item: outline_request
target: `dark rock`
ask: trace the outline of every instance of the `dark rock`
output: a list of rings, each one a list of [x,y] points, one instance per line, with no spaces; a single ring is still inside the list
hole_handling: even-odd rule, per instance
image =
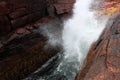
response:
[[[62,0],[58,1],[54,0],[4,0],[0,1],[0,42],[0,80],[19,80],[26,77],[37,69],[39,68],[47,61],[57,53],[60,51],[60,48],[56,47],[57,48],[50,47],[48,51],[48,47],[44,49],[44,45],[45,46],[47,42],[46,42],[48,38],[47,38],[40,34],[36,33],[35,34],[33,30],[39,28],[40,25],[44,23],[44,24],[58,17],[61,17],[58,15],[67,14],[70,12],[68,11],[72,11],[72,7],[74,0],[66,0],[65,2]],[[62,76],[65,77],[62,75],[61,75],[58,80],[61,79]],[[49,6],[52,6],[49,11]],[[51,14],[51,13],[54,15],[53,17]],[[52,76],[51,79],[54,79]]]
[[[41,19],[37,21],[33,24],[34,28],[38,28],[41,24],[47,23],[55,19],[56,18],[50,17],[45,17],[41,18]]]
[[[8,34],[9,31],[10,33],[11,27],[11,26],[9,22],[9,19],[5,16],[0,16],[0,36],[2,36]]]
[[[72,8],[75,1],[76,0],[57,0],[59,1],[53,0],[4,0],[0,1],[0,31],[2,31],[2,33],[0,33],[0,36],[3,35],[9,34],[7,33],[10,32],[20,27],[25,27],[23,26],[28,25],[36,21],[45,16],[59,17],[64,14],[66,14],[70,15],[71,14],[68,14],[72,12]],[[39,27],[34,26],[37,28]],[[5,18],[2,17],[5,16]],[[38,25],[37,23],[36,25]],[[5,24],[6,23],[8,24]]]
[[[49,77],[51,78],[45,79],[48,80],[68,80],[64,75],[56,74],[56,75]]]
[[[48,9],[48,11],[49,15],[54,16],[68,13],[71,13],[73,8],[73,2],[74,4],[75,0],[59,0],[57,1],[52,1],[54,2],[50,1],[49,2],[50,4],[47,9]]]
[[[17,9],[16,11],[9,14],[10,18],[14,19],[24,16],[26,13],[27,15],[26,8],[19,8],[21,9]]]
[[[6,44],[14,39],[19,35],[15,33],[12,33],[8,35],[3,39],[0,41],[4,44]]]
[[[21,26],[23,26],[30,23],[34,22],[39,19],[43,17],[44,15],[45,14],[40,12],[42,11],[38,12],[37,12],[24,16],[19,18],[11,21],[13,28],[15,29]]]
[[[5,14],[9,13],[8,5],[6,1],[0,1],[0,16]]]
[[[35,27],[31,24],[27,25],[24,27],[28,30],[33,30],[34,28]]]
[[[3,45],[1,41],[0,42],[0,48],[4,46]]]
[[[17,29],[16,33],[18,34],[22,34],[26,32],[26,29],[24,28],[21,28]]]
[[[71,9],[73,8],[73,4],[54,4],[55,10],[56,8],[56,13],[59,14],[68,13],[72,11]]]
[[[56,54],[59,50],[53,49],[51,48],[48,53],[48,51],[44,50],[44,46],[46,43],[46,38],[39,34],[33,33],[20,38],[18,37],[11,41],[7,44],[4,47],[0,48],[0,66],[1,64],[0,69],[0,80],[19,80],[25,77],[29,74],[31,73],[43,65],[48,59]]]
[[[40,68],[37,70],[27,78],[23,80],[28,80],[39,79],[52,80],[62,80],[66,77],[60,74],[56,74],[58,73],[54,74],[55,69],[56,70],[60,63],[63,58],[63,52],[62,51],[56,55],[50,59],[50,60],[45,63],[45,65],[44,65]]]

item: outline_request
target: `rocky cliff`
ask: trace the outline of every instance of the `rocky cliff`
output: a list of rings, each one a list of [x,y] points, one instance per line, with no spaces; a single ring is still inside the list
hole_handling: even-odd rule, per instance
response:
[[[62,0],[19,0],[21,1],[17,0],[1,0],[0,3],[0,33],[1,31],[0,36],[4,35],[19,27],[23,27],[27,24],[33,23],[34,22],[45,16],[49,16],[47,15],[53,16],[57,16],[57,17],[63,14],[66,14],[71,13],[73,5],[73,2],[74,4],[75,0],[64,0],[66,1]]]
[[[57,54],[60,50],[59,48],[54,48],[46,49],[44,46],[47,44],[48,38],[42,34],[36,32],[39,28],[40,27],[46,23],[48,23],[54,20],[58,20],[59,23],[60,21],[60,25],[62,21],[65,16],[69,16],[72,12],[72,8],[75,1],[75,0],[31,0],[1,0],[0,3],[0,80],[18,80],[22,79],[26,77],[40,67],[53,56]]]
[[[37,33],[36,30],[38,30],[41,25],[48,23],[54,20],[58,20],[60,23],[58,24],[62,24],[62,20],[67,16],[69,16],[72,12],[73,5],[75,1],[76,0],[1,0],[0,3],[0,80],[20,80],[27,77],[28,75],[32,73],[39,68],[47,61],[56,54],[61,51],[61,48],[57,47],[48,49],[45,48],[48,38],[42,34]],[[120,16],[118,16],[114,21],[112,25],[107,27],[97,42],[93,44],[90,50],[85,64],[83,68],[80,72],[76,77],[76,80],[119,80],[120,78],[120,66],[119,62],[120,58],[120,39],[119,41],[120,33]],[[47,70],[51,68],[52,67],[47,66]],[[45,68],[41,74],[43,74],[46,70]],[[115,1],[113,0],[106,0],[109,1]],[[55,64],[57,60],[55,58]],[[54,65],[54,62],[51,64]],[[62,26],[57,26],[60,27]]]
[[[86,64],[76,78],[76,80],[119,80],[120,78],[120,61],[119,63],[120,59],[120,16],[117,16],[116,20],[115,18],[111,26],[107,26],[103,33],[97,42],[92,46],[88,55],[87,61]]]

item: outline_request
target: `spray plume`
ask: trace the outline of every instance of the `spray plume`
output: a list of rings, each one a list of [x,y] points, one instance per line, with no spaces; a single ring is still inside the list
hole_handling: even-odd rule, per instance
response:
[[[107,22],[108,18],[109,15],[103,17],[105,18],[101,20],[98,20],[96,19],[94,13],[95,15],[96,11],[90,10],[91,5],[93,0],[76,0],[76,2],[74,6],[73,12],[73,16],[68,20],[64,22],[64,26],[62,38],[63,40],[63,44],[65,52],[64,53],[65,55],[64,60],[63,60],[58,68],[58,72],[59,71],[66,76],[70,80],[74,80],[76,74],[82,66],[83,62],[84,64],[84,59],[85,59],[90,47],[94,41],[95,42],[98,39],[103,30],[104,29]]]
[[[93,8],[94,5],[98,5],[101,1],[102,0],[93,1],[95,0],[76,0],[76,2],[74,5],[73,13],[72,17],[67,20],[64,21],[64,26],[65,27],[60,27],[63,26],[63,25],[60,21],[60,24],[59,21],[54,21],[50,23],[42,25],[45,27],[41,27],[40,31],[44,36],[48,37],[47,47],[48,45],[55,47],[60,46],[64,47],[61,49],[64,49],[64,59],[63,57],[58,67],[53,72],[50,76],[47,76],[41,77],[38,79],[36,80],[59,80],[57,79],[50,79],[52,75],[52,77],[57,74],[57,78],[60,75],[62,75],[66,78],[61,80],[74,80],[77,73],[82,67],[83,64],[89,50],[89,49],[93,43],[97,40],[103,31],[109,18],[111,15],[108,14],[108,15],[103,14],[99,16],[98,12],[104,13],[105,12],[101,9],[107,9],[105,8],[99,8],[99,6],[96,6],[96,8]],[[117,10],[113,8],[112,12],[111,10],[110,13],[111,14],[112,14]],[[96,15],[94,14],[98,14],[99,17],[103,17],[102,18],[96,19]],[[95,3],[95,4],[92,3],[96,2]],[[30,78],[29,80],[31,80]],[[108,12],[109,14],[109,11]]]

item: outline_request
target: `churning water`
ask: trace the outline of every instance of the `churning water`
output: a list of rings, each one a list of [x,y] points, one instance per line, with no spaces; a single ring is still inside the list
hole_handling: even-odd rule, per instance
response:
[[[97,19],[96,21],[95,15],[94,17],[95,12],[90,11],[91,4],[93,0],[77,0],[74,6],[73,13],[73,15],[71,19],[67,20],[64,24],[63,35],[62,34],[64,48],[65,52],[65,57],[63,61],[60,65],[58,69],[60,72],[66,76],[67,76],[68,80],[74,80],[76,74],[80,69],[81,68],[85,58],[86,58],[86,56],[92,43],[96,41],[99,37],[105,27],[107,19],[108,18],[104,18],[104,20],[100,20],[102,21],[100,23]]]
[[[60,63],[56,69],[54,69],[53,73],[50,75],[55,75],[59,76],[62,75],[66,78],[58,79],[61,80],[74,80],[75,77],[77,73],[81,68],[83,63],[84,63],[84,59],[85,59],[90,47],[94,41],[95,42],[98,39],[103,30],[104,29],[108,19],[109,18],[105,17],[104,20],[99,20],[99,21],[95,18],[94,13],[95,15],[95,11],[90,11],[91,4],[93,0],[76,0],[76,3],[74,4],[73,15],[71,18],[66,21],[64,21],[64,27],[62,33],[62,42],[61,40],[63,46],[64,52],[64,59],[63,57]],[[44,78],[40,78],[37,80],[59,80],[56,78],[57,79]]]

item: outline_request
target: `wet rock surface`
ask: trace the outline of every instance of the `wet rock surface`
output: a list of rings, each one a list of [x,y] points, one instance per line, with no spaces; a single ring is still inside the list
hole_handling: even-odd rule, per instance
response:
[[[49,22],[55,19],[63,20],[64,18],[72,13],[72,8],[75,1],[76,0],[65,0],[67,1],[61,0],[57,0],[59,1],[53,0],[1,0],[0,3],[0,80],[18,80],[22,79],[26,77],[42,66],[42,65],[52,57],[57,54],[60,50],[58,48],[54,48],[50,47],[49,49],[44,49],[46,44],[47,44],[48,38],[46,37],[42,34],[34,32],[34,30],[38,30],[41,25]]]
[[[45,17],[47,18],[42,18],[42,19],[34,23],[37,24],[35,23],[41,24],[37,27],[38,28],[34,27],[34,24],[26,26],[25,28],[19,28],[16,30],[12,32],[8,35],[2,38],[1,37],[0,45],[1,49],[0,47],[0,80],[20,80],[26,77],[42,66],[42,65],[52,57],[56,55],[57,53],[61,51],[62,48],[58,47],[53,47],[50,45],[48,45],[48,43],[49,37],[46,35],[50,35],[52,36],[56,34],[52,34],[55,32],[59,32],[57,30],[61,31],[62,30],[62,26],[60,25],[59,24],[62,24],[61,20],[54,20],[53,18]],[[49,34],[49,27],[51,27],[50,31],[51,29],[52,31],[52,27],[55,28],[55,31]],[[39,28],[42,28],[45,27],[44,31],[43,31]],[[57,26],[54,21],[56,21],[58,24]],[[47,71],[44,69],[41,74],[44,73],[44,70]],[[50,66],[51,67],[47,69],[53,68],[52,67],[54,66]],[[32,30],[31,28],[32,26]],[[57,27],[59,28],[56,28]]]
[[[40,34],[36,33],[33,32],[34,29],[38,29],[42,23],[47,23],[55,18],[64,19],[68,14],[69,16],[72,12],[72,8],[75,1],[76,0],[4,0],[0,1],[0,80],[20,80],[27,77],[28,75],[34,78],[33,80],[39,77],[42,76],[53,73],[53,69],[57,67],[61,58],[56,57],[50,64],[35,74],[30,75],[32,73],[42,66],[42,65],[52,57],[56,55],[56,54],[61,50],[52,48],[48,50],[44,50],[44,46],[46,45],[47,38]],[[109,27],[107,27],[100,38],[91,48],[88,56],[87,61],[83,68],[81,72],[77,75],[76,80],[119,80],[120,78],[120,63],[119,65],[120,57],[120,16],[118,16],[113,23],[113,25]],[[45,79],[48,80],[68,80],[64,75],[56,74],[57,75],[52,75]]]
[[[19,80],[23,78],[34,71],[38,68],[42,66],[49,58],[53,56],[58,52],[59,52],[59,50],[51,49],[47,52],[46,50],[45,52],[44,45],[47,43],[45,43],[47,39],[41,35],[40,34],[32,33],[30,34],[20,38],[18,37],[11,41],[3,47],[0,50],[0,80]]]
[[[120,22],[120,16],[117,16],[116,20],[115,18],[112,25],[107,27],[106,28],[101,36],[98,41],[94,44],[89,53],[88,57],[87,62],[79,74],[77,75],[76,80],[119,80],[120,78],[120,61],[119,63],[120,59],[120,35],[119,30],[120,24],[119,26]]]
[[[63,75],[58,73],[54,73],[54,72],[57,68],[61,62],[62,58],[63,60],[63,56],[64,56],[62,51],[56,55],[50,59],[50,60],[45,63],[45,65],[44,65],[33,73],[27,78],[23,80],[39,80],[37,79],[42,80],[69,80],[66,78],[67,77]]]

